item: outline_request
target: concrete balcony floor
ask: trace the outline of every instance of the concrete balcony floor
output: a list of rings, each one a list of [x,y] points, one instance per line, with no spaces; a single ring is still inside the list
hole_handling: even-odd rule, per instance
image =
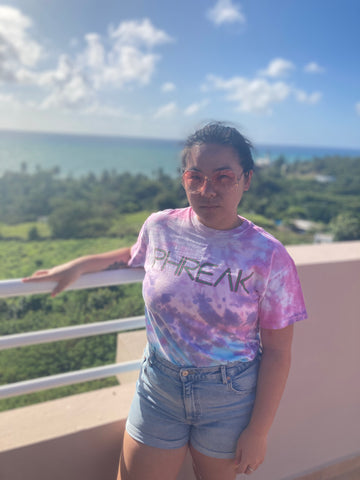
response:
[[[360,329],[360,241],[336,244],[296,246],[288,249],[296,262],[304,292],[309,319],[296,325],[293,349],[293,363],[286,390],[270,434],[268,452],[264,464],[251,476],[251,480],[360,480],[360,384],[359,379],[360,351],[359,347]],[[49,480],[100,480],[111,480],[115,478],[125,420],[135,386],[134,377],[126,373],[118,386],[0,413],[0,480]],[[119,334],[118,357],[137,358],[143,347],[143,332]],[[189,457],[177,480],[194,480]]]

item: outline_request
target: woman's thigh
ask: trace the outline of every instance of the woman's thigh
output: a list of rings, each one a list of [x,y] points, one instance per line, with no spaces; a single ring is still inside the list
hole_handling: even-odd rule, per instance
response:
[[[235,467],[235,459],[221,459],[207,456],[199,452],[191,446],[190,450],[193,461],[193,466],[196,477],[197,480],[234,480],[236,476]]]
[[[162,449],[145,445],[132,438],[126,431],[124,435],[123,447],[120,458],[119,470],[117,480],[175,480],[181,468],[188,448],[186,444],[184,447],[173,449]]]

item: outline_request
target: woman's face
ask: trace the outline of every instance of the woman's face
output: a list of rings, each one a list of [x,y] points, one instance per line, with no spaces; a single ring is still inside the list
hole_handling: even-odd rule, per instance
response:
[[[231,147],[214,144],[193,145],[187,157],[186,171],[191,171],[183,177],[183,183],[189,203],[192,207],[201,223],[210,228],[221,230],[233,229],[241,223],[237,214],[237,208],[244,192],[249,189],[252,175],[252,171],[245,177],[237,155]],[[202,187],[196,191],[192,188],[191,180],[186,180],[186,175],[193,177],[195,181],[207,177],[203,183]],[[234,180],[229,187],[229,178],[234,177]],[[226,181],[222,184],[223,177]]]

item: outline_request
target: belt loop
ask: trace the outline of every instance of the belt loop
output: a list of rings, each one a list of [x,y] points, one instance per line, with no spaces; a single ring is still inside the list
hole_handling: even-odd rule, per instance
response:
[[[223,384],[227,384],[227,380],[226,365],[221,365],[221,370],[222,380]]]

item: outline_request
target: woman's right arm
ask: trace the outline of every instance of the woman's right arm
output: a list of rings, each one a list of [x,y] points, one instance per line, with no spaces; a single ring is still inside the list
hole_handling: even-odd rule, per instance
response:
[[[80,257],[64,264],[59,265],[48,270],[41,270],[36,272],[30,277],[24,278],[22,282],[34,282],[49,281],[58,282],[50,296],[55,296],[74,282],[82,275],[88,273],[92,273],[108,269],[115,266],[117,267],[126,266],[131,256],[130,247],[126,247],[124,248],[104,253]]]

